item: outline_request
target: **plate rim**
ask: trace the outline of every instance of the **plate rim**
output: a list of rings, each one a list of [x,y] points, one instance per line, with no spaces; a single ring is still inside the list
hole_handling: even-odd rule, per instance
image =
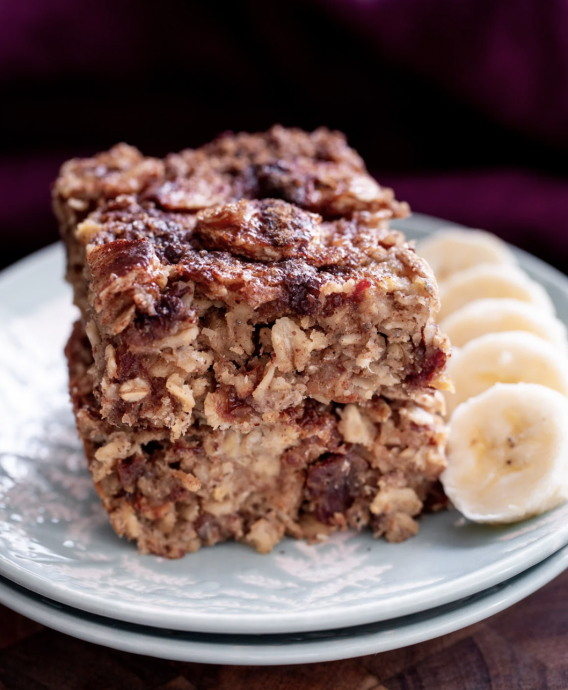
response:
[[[479,622],[508,608],[542,588],[568,568],[568,545],[540,563],[512,578],[492,587],[486,594],[449,610],[424,617],[417,621],[365,634],[349,635],[349,630],[335,639],[309,639],[283,643],[262,644],[260,640],[247,644],[238,640],[239,635],[227,635],[227,642],[189,641],[169,636],[166,629],[161,636],[153,635],[148,627],[141,631],[125,629],[124,625],[137,626],[112,619],[95,616],[32,593],[28,595],[24,589],[4,578],[0,579],[0,603],[41,624],[85,641],[122,651],[176,661],[228,665],[271,666],[328,662],[385,652],[430,640],[456,631]],[[382,624],[396,623],[396,618]],[[336,632],[343,633],[345,628]]]

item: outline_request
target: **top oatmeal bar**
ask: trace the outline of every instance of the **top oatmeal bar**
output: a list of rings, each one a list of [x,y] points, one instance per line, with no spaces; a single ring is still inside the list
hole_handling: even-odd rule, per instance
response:
[[[173,440],[185,434],[197,416],[213,429],[235,429],[246,434],[259,425],[282,422],[308,398],[323,404],[363,403],[377,396],[418,402],[428,389],[445,387],[443,369],[449,345],[432,320],[438,308],[437,286],[429,267],[388,223],[389,219],[406,215],[409,210],[369,176],[361,160],[340,135],[321,128],[310,134],[276,127],[263,134],[224,135],[208,145],[160,159],[145,158],[136,150],[123,144],[91,159],[66,162],[54,189],[55,206],[68,249],[68,272],[94,353],[94,391],[104,419],[115,425],[167,430]]]

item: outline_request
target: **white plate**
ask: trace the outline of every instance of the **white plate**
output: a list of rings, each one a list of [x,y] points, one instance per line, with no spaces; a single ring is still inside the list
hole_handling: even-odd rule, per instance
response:
[[[246,665],[274,665],[324,662],[378,653],[422,642],[463,628],[504,610],[548,583],[568,567],[568,546],[512,579],[463,600],[424,612],[389,621],[339,630],[291,635],[217,635],[179,632],[123,623],[85,613],[38,596],[0,577],[0,602],[39,623],[84,640],[128,652],[187,662]]]
[[[259,555],[246,546],[232,543],[208,548],[175,562],[138,554],[132,545],[115,537],[93,489],[75,429],[66,390],[66,372],[62,351],[75,312],[70,305],[70,290],[63,284],[63,249],[55,245],[9,269],[0,278],[0,575],[44,596],[82,610],[139,624],[210,633],[286,633],[341,628],[403,616],[461,599],[514,576],[568,544],[568,506],[523,523],[498,529],[470,524],[453,511],[424,517],[418,537],[397,546],[373,539],[370,533],[337,533],[326,544],[315,546],[287,539],[268,556]],[[548,289],[563,320],[567,321],[568,295],[566,278],[536,259],[520,253],[521,264]],[[419,236],[442,222],[420,217],[404,223],[410,237]]]

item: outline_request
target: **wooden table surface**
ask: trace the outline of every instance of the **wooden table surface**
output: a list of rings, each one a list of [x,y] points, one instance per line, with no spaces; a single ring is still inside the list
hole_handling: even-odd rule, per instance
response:
[[[568,690],[568,571],[541,590],[507,610],[485,621],[441,638],[395,651],[343,661],[299,666],[259,667],[216,666],[201,664],[172,662],[116,651],[78,640],[45,628],[0,606],[0,690],[347,690]]]

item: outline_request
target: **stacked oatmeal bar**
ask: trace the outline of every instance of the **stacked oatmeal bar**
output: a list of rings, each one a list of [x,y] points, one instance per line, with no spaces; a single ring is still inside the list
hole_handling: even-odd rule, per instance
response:
[[[370,527],[375,535],[399,542],[416,533],[419,513],[445,504],[437,479],[445,466],[445,430],[441,415],[448,343],[433,321],[438,308],[437,286],[431,271],[399,232],[389,228],[389,219],[404,217],[409,209],[373,180],[341,134],[321,128],[311,133],[276,126],[262,134],[225,134],[205,146],[159,159],[147,157],[124,143],[92,158],[67,161],[54,187],[54,205],[68,253],[68,274],[81,314],[66,348],[74,412],[94,482],[116,532],[137,541],[140,550],[174,558],[229,538],[245,542],[268,553],[284,535],[319,540],[337,529]]]

